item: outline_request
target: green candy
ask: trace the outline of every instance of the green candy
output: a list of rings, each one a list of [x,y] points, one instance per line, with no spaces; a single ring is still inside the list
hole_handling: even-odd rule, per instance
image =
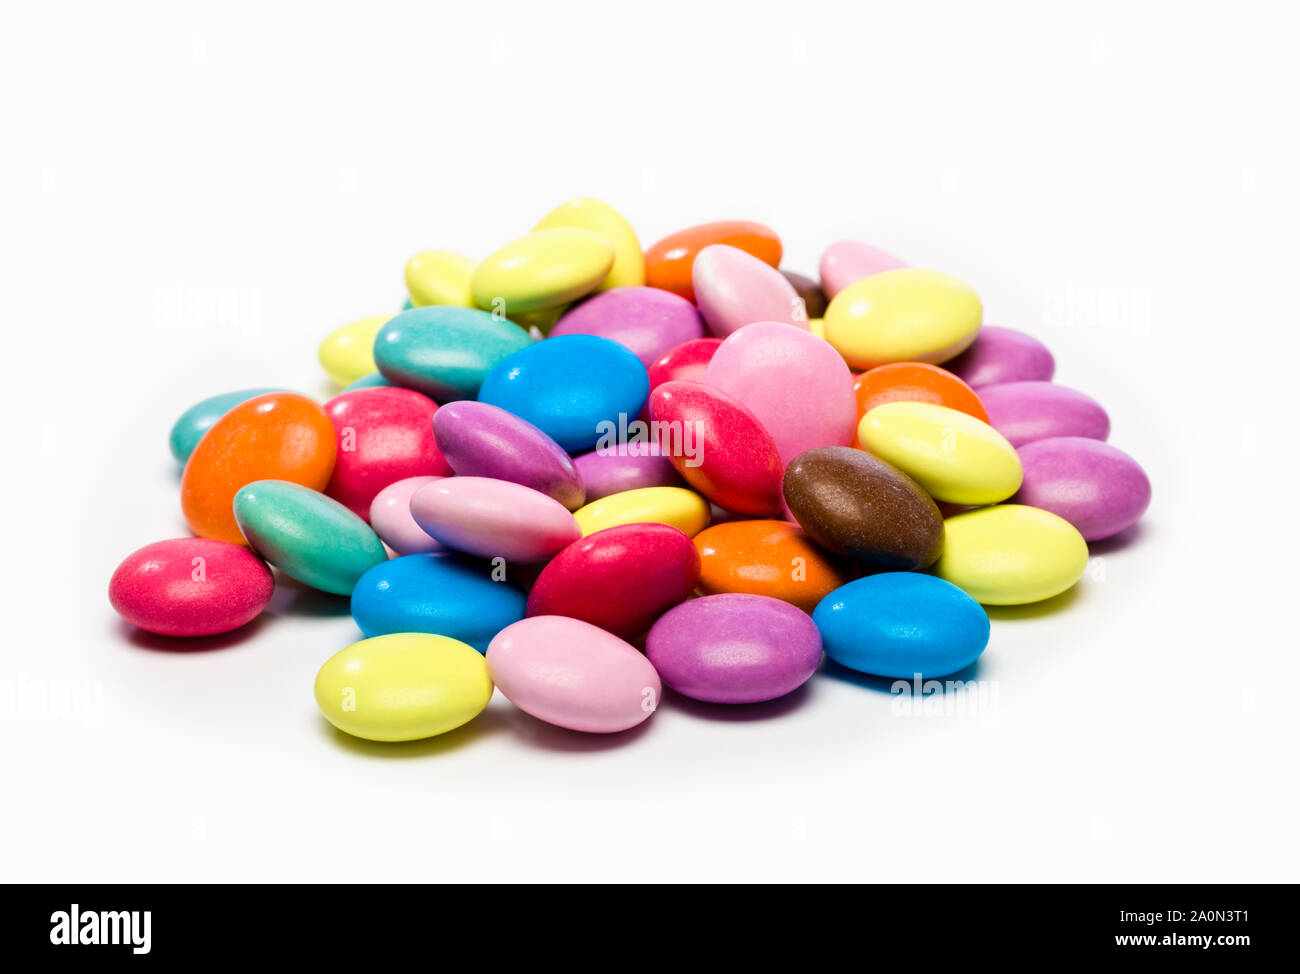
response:
[[[374,355],[379,372],[392,384],[422,392],[439,403],[476,398],[480,386],[489,371],[504,358],[532,344],[529,334],[511,321],[487,311],[455,306],[427,306],[400,313],[383,326],[375,340]]]

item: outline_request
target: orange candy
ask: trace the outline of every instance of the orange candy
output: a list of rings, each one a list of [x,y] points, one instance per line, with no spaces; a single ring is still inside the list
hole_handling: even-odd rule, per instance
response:
[[[859,420],[869,410],[882,404],[901,401],[930,403],[945,406],[970,415],[984,422],[988,422],[988,416],[982,403],[975,392],[962,380],[950,372],[934,365],[917,362],[901,362],[881,366],[868,370],[856,378],[854,387],[857,398]]]
[[[744,251],[775,268],[779,265],[782,254],[782,244],[774,231],[758,223],[732,220],[697,225],[674,233],[656,243],[645,252],[647,285],[673,292],[694,302],[692,279],[693,262],[700,250],[709,245],[724,244]]]
[[[181,508],[192,531],[201,537],[241,544],[247,544],[235,521],[232,506],[235,493],[246,484],[263,479],[280,479],[320,491],[328,484],[334,465],[337,447],[336,432],[322,408],[309,398],[289,392],[275,392],[253,398],[231,410],[209,429],[194,450],[185,467],[181,485]]]
[[[815,544],[798,525],[783,520],[743,520],[717,524],[697,534],[693,540],[701,556],[701,572],[698,590],[704,594],[741,593],[762,595],[786,601],[810,613],[827,594],[857,576]]]

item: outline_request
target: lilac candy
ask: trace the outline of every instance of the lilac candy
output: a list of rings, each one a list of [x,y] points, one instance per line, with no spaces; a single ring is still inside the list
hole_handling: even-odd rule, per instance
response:
[[[579,334],[592,335],[615,341],[633,352],[647,368],[669,350],[689,340],[705,337],[705,327],[702,317],[693,303],[674,293],[656,288],[640,286],[623,286],[601,292],[579,304],[561,316],[549,333],[549,337]]]
[[[439,408],[433,419],[433,429],[438,446],[447,462],[458,475],[502,480],[528,487],[551,497],[570,510],[575,510],[586,502],[582,479],[569,456],[552,438],[532,424],[497,406],[468,400],[450,402]]]
[[[995,384],[1034,380],[1050,380],[1054,373],[1054,359],[1050,351],[1040,342],[1028,334],[1009,328],[994,326],[983,326],[972,346],[956,358],[944,364],[944,368],[957,375],[973,388]]]
[[[748,594],[721,594],[692,599],[668,611],[653,625],[646,639],[646,655],[666,685],[688,697],[705,702],[739,704],[766,701],[786,695],[805,683],[817,669],[823,652],[820,632],[807,614],[787,602],[764,596]]]
[[[620,444],[604,449],[599,449],[575,457],[574,464],[585,484],[587,503],[615,493],[646,487],[669,486],[685,486],[667,456],[661,455],[659,443],[633,442]]]
[[[1133,525],[1148,507],[1151,496],[1150,482],[1138,463],[1120,449],[1094,439],[1068,436],[1043,439],[1027,444],[1018,450],[1023,469],[1023,486],[1011,502],[1038,507],[1058,515],[1076,527],[1087,541],[1094,541],[1113,536]]]
[[[1091,397],[1072,389],[1044,381],[1022,381],[983,387],[978,394],[988,414],[990,424],[1015,447],[1045,438],[1066,436],[1105,440],[1109,433],[1109,418],[1104,409]]]

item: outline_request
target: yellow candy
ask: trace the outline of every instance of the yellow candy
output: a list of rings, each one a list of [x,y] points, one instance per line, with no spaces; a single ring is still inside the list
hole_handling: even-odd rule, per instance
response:
[[[875,274],[856,282],[835,295],[824,315],[825,337],[853,369],[866,369],[895,362],[916,361],[938,364],[955,357],[974,341],[982,320],[982,304],[972,288],[959,279],[939,271],[905,268]]]
[[[521,314],[517,313],[508,319],[528,332],[535,327],[544,336],[548,335],[551,329],[569,306],[563,305],[559,307]]]
[[[1087,545],[1079,531],[1059,516],[1032,506],[1008,504],[962,513],[946,519],[944,550],[934,569],[940,577],[961,588],[978,601],[990,605],[1012,605],[1039,601],[1059,594],[1073,586],[1084,573],[1088,557]]]
[[[475,303],[481,308],[500,312],[509,318],[566,304],[596,289],[605,279],[614,263],[614,250],[603,237],[588,230],[573,228],[556,228],[536,231],[509,244],[485,258],[476,268],[471,278],[471,289]]]
[[[549,213],[536,225],[535,230],[570,227],[589,230],[603,237],[612,247],[615,255],[613,266],[598,290],[623,286],[640,286],[645,284],[645,264],[643,251],[634,230],[623,216],[606,203],[592,198],[579,198],[564,203]]]
[[[870,409],[858,424],[858,437],[862,448],[902,469],[935,499],[963,505],[982,505],[1000,502],[1015,494],[1022,482],[1022,465],[1014,447],[991,426],[963,412],[935,404],[918,402],[891,402]]]
[[[485,708],[494,691],[484,656],[467,644],[445,636],[416,633],[399,633],[364,639],[335,654],[321,667],[315,682],[315,699],[323,715],[338,729],[354,736],[377,741],[407,741],[436,736],[467,723]]]
[[[348,385],[360,378],[377,371],[373,355],[374,342],[379,330],[394,316],[390,314],[364,318],[345,325],[332,332],[321,344],[318,351],[319,361],[331,380],[342,386]]]
[[[470,282],[476,263],[469,258],[447,251],[431,250],[418,253],[409,259],[405,269],[405,281],[413,306],[445,305],[473,307],[474,303],[470,287]]]
[[[648,522],[667,524],[677,528],[689,536],[694,536],[708,525],[710,518],[709,504],[699,495],[689,489],[674,487],[647,487],[616,493],[594,501],[575,511],[573,515],[585,536],[607,528],[625,524]]]
[[[811,318],[809,321],[809,330],[815,335],[820,338],[825,339],[825,326],[823,318]]]

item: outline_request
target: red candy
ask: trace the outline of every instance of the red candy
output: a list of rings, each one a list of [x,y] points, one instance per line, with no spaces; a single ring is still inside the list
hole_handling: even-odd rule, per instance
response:
[[[648,370],[651,393],[661,384],[671,381],[701,381],[709,363],[722,343],[721,338],[699,338],[682,343],[661,356]]]

